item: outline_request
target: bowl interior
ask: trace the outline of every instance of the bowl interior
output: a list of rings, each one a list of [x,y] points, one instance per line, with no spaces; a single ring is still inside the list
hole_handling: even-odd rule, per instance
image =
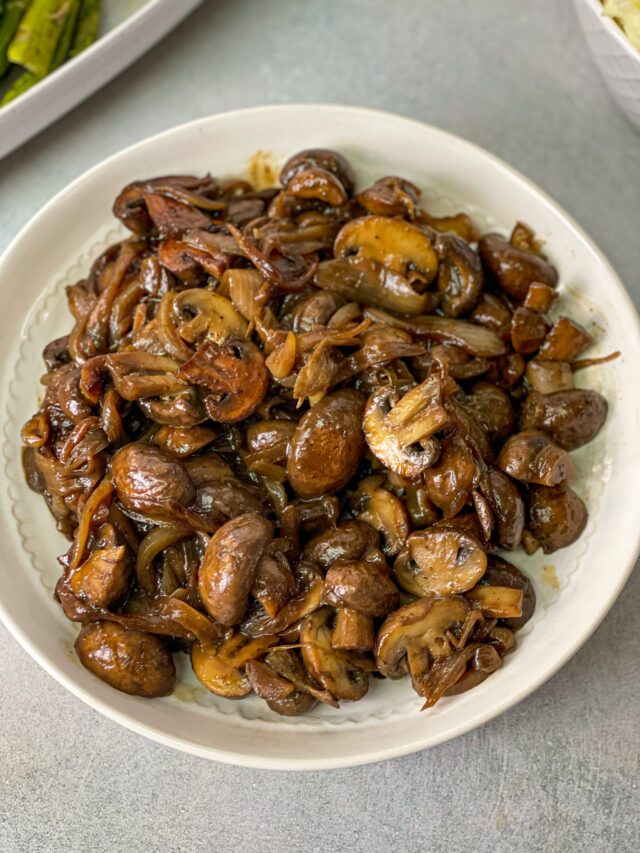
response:
[[[67,188],[31,222],[0,260],[0,349],[5,367],[2,386],[3,464],[6,486],[0,497],[8,524],[0,567],[0,613],[20,642],[52,674],[86,702],[116,720],[159,741],[210,758],[253,766],[311,769],[374,761],[433,745],[486,721],[529,693],[556,670],[590,634],[614,601],[632,566],[638,547],[639,507],[627,499],[628,472],[639,468],[640,450],[635,437],[640,426],[638,395],[624,392],[633,387],[640,348],[636,313],[615,274],[591,243],[553,203],[520,176],[479,148],[436,129],[390,115],[342,107],[265,107],[196,121],[147,141],[108,160]],[[93,257],[123,232],[109,212],[117,191],[132,179],[176,172],[235,175],[278,167],[288,155],[307,146],[338,148],[353,163],[361,187],[383,174],[401,174],[422,188],[426,207],[437,214],[466,209],[484,226],[507,232],[518,218],[528,222],[546,242],[545,250],[561,272],[560,314],[565,310],[595,333],[597,355],[621,349],[618,361],[580,373],[580,383],[601,391],[610,403],[610,416],[598,439],[574,454],[578,469],[577,490],[587,502],[591,518],[583,537],[573,546],[546,558],[518,553],[511,559],[534,579],[539,600],[536,616],[519,636],[519,647],[500,671],[468,694],[443,701],[428,713],[419,714],[420,702],[407,683],[378,682],[363,701],[334,710],[322,708],[303,718],[281,719],[257,699],[239,702],[218,699],[198,685],[184,656],[180,656],[181,683],[173,697],[149,701],[116,692],[80,667],[71,648],[78,628],[64,618],[51,593],[59,572],[55,557],[67,549],[41,499],[28,490],[21,476],[19,428],[35,409],[44,343],[70,329],[63,288],[86,273]]]

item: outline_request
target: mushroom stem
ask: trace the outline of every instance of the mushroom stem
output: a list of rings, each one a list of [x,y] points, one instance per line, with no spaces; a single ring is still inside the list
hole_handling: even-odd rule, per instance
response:
[[[332,636],[332,648],[338,650],[371,651],[374,645],[374,623],[373,618],[350,608],[339,608],[337,611],[335,624]]]

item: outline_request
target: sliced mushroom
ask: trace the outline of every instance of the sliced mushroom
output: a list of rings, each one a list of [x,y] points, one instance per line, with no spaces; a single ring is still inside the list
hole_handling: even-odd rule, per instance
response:
[[[476,461],[466,441],[458,433],[450,437],[442,440],[440,458],[424,472],[425,484],[429,498],[443,513],[446,518],[457,515],[471,499],[471,492],[478,475]]]
[[[251,590],[251,594],[262,606],[269,617],[274,617],[282,608],[297,593],[297,584],[285,556],[277,551],[273,554],[264,554],[257,565],[253,584]]]
[[[487,615],[494,618],[517,618],[522,617],[523,591],[517,588],[505,586],[480,585],[466,592],[465,596],[473,605],[481,610]]]
[[[238,624],[247,611],[249,594],[254,582],[257,568],[265,548],[273,536],[272,525],[258,513],[248,513],[231,520],[218,529],[208,544],[198,575],[198,587],[203,605],[212,617],[224,625],[230,626]]]
[[[220,644],[208,643],[210,644],[194,643],[191,649],[191,662],[194,673],[201,683],[212,693],[230,699],[241,699],[251,692],[251,683],[246,671],[246,663],[262,656],[269,648],[277,643],[278,637],[269,636],[251,639],[237,632],[232,634]]]
[[[327,171],[336,176],[348,194],[352,194],[355,181],[352,169],[344,157],[337,152],[327,149],[309,149],[297,153],[287,160],[280,173],[280,181],[284,187],[288,187],[292,179],[305,170],[317,168]]]
[[[320,607],[324,586],[323,578],[314,564],[302,562],[296,569],[296,575],[299,586],[299,592],[280,609],[275,616],[271,617],[264,611],[252,614],[241,626],[242,632],[248,636],[257,637],[273,634],[284,634],[308,614],[312,613]]]
[[[366,257],[348,257],[324,261],[319,264],[315,273],[314,283],[320,289],[332,292],[358,304],[369,305],[405,314],[421,314],[434,308],[434,295],[428,292],[418,293],[404,276]]]
[[[434,280],[438,270],[438,258],[430,237],[419,228],[403,220],[376,216],[368,216],[351,220],[345,224],[337,236],[334,245],[334,253],[337,258],[355,255],[359,259],[371,260],[402,276],[406,276],[408,271],[415,271],[428,283]]]
[[[230,300],[221,295],[202,288],[192,288],[175,293],[171,292],[164,298],[163,302],[168,299],[181,338],[191,343],[200,343],[206,339],[221,344],[232,338],[243,338],[247,330],[247,324],[245,320],[234,307]]]
[[[421,191],[412,183],[402,178],[394,176],[386,176],[378,180],[370,187],[358,194],[355,199],[368,213],[380,216],[406,216],[410,219],[414,219],[416,215],[416,208]]]
[[[330,394],[310,409],[301,419],[292,438],[287,465],[287,475],[292,486],[300,497],[307,498],[333,493],[343,488],[356,472],[364,449],[361,426],[363,399],[357,391],[345,390]]]
[[[483,285],[482,265],[478,256],[465,240],[453,234],[438,234],[434,242],[434,247],[439,259],[439,264],[437,277],[438,289],[442,295],[441,308],[448,317],[457,317],[470,313],[478,301]]]
[[[540,256],[514,247],[504,238],[497,234],[489,234],[482,238],[479,245],[480,256],[484,264],[505,293],[517,300],[523,301],[526,297],[530,285],[534,282],[540,282],[554,288],[558,281],[558,275],[556,269]]]
[[[484,574],[487,564],[487,557],[479,541],[470,533],[453,527],[437,526],[413,533],[408,537],[406,546],[397,557],[394,566],[394,572],[398,582],[404,590],[418,596],[459,594],[473,588]]]
[[[183,459],[201,450],[217,438],[217,433],[212,427],[204,425],[198,425],[188,428],[163,425],[153,436],[153,444],[174,456]]]
[[[316,200],[334,207],[342,206],[347,202],[348,196],[346,191],[338,177],[330,171],[316,166],[305,169],[296,173],[289,181],[287,185],[287,192],[298,198]]]
[[[330,608],[323,608],[306,617],[301,625],[300,632],[301,652],[305,667],[314,680],[338,700],[357,701],[367,693],[369,685],[368,674],[356,665],[348,653],[334,650],[332,646],[332,632],[329,622],[332,616]]]
[[[555,443],[566,450],[573,450],[589,442],[598,434],[607,417],[608,405],[604,397],[592,390],[572,389],[549,394],[530,393],[521,408],[520,423],[523,430],[541,430],[548,434]]]
[[[505,302],[503,298],[495,294],[487,293],[483,293],[477,305],[474,309],[471,315],[471,320],[476,323],[494,331],[502,340],[510,340],[510,335],[512,312]]]
[[[395,680],[400,679],[410,672],[415,686],[424,676],[435,661],[453,654],[456,648],[452,641],[455,637],[455,631],[461,628],[470,611],[470,604],[461,596],[421,598],[400,608],[389,615],[380,629],[376,642],[375,657],[379,672],[385,677]]]
[[[584,531],[588,518],[586,506],[580,497],[566,483],[552,488],[541,486],[531,486],[529,492],[527,526],[546,554],[550,553],[574,543]]]
[[[432,375],[400,398],[396,390],[388,386],[380,388],[370,396],[364,412],[363,427],[366,442],[373,454],[390,470],[404,477],[415,479],[434,462],[439,453],[439,446],[430,436],[449,425],[449,417],[442,405],[442,391],[440,381]],[[419,442],[423,445],[419,451],[413,446]]]
[[[512,550],[520,544],[523,532],[525,520],[525,506],[517,485],[505,473],[491,467],[480,481],[480,487],[491,508],[494,518],[494,537],[499,547],[508,550]]]
[[[418,692],[425,697],[426,701],[422,710],[432,707],[443,695],[456,695],[478,685],[502,665],[502,659],[496,649],[488,644],[473,643],[465,648],[459,650],[447,657],[436,661],[427,675],[419,684]]]
[[[331,318],[339,308],[343,306],[344,302],[339,295],[326,291],[314,291],[311,295],[306,297],[297,303],[290,316],[291,329],[297,334],[312,331],[317,325],[326,326]]]
[[[547,434],[539,431],[523,431],[512,436],[505,442],[498,457],[498,465],[502,471],[520,482],[550,486],[554,486],[571,477],[573,473],[573,464],[568,452],[556,445]]]
[[[256,410],[264,398],[269,384],[269,376],[261,351],[247,339],[229,339],[223,346],[219,345],[212,341],[205,342],[192,357],[181,366],[178,372],[179,378],[195,384],[204,386],[214,392],[205,398],[204,404],[211,419],[224,423],[235,423],[245,419]]]
[[[270,709],[284,716],[296,716],[306,713],[315,705],[317,700],[309,694],[298,691],[291,682],[279,675],[268,665],[259,661],[249,661],[245,666],[245,671],[251,687],[256,694],[265,700]]]
[[[319,688],[306,672],[299,654],[294,649],[275,648],[267,653],[265,659],[267,664],[279,675],[288,680],[300,691],[312,696],[317,700],[332,707],[337,708],[338,704],[335,698],[327,691]]]
[[[158,637],[139,631],[125,628],[113,622],[97,621],[83,626],[75,642],[75,649],[82,664],[93,673],[113,687],[126,693],[151,698],[169,695],[173,692],[176,674],[175,666],[170,653]]]
[[[519,630],[532,618],[536,604],[536,597],[533,585],[527,576],[509,562],[492,554],[489,558],[487,570],[480,583],[501,587],[509,587],[521,590],[523,594],[522,601],[522,611],[519,617],[506,619],[505,623],[511,630]]]
[[[94,546],[88,557],[69,577],[69,586],[75,595],[97,608],[107,608],[123,599],[127,590],[131,573],[131,561],[125,545],[117,543],[114,528],[110,525],[104,525]]]
[[[410,520],[406,509],[403,503],[396,495],[384,488],[374,488],[362,501],[363,508],[357,516],[360,521],[365,522],[379,532],[383,537],[383,551],[388,556],[392,556],[398,553],[405,543],[410,530]]]

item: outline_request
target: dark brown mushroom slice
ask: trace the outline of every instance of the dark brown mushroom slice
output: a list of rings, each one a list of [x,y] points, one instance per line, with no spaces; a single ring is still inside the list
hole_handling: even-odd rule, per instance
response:
[[[372,564],[361,560],[337,560],[331,565],[325,577],[324,602],[336,608],[347,608],[372,617],[383,617],[398,606],[399,596],[397,588],[386,572],[382,571]]]
[[[335,698],[326,690],[319,688],[309,675],[305,669],[299,653],[295,649],[275,648],[266,654],[265,661],[277,674],[291,682],[298,690],[312,696],[317,700],[332,707],[337,708],[338,704]]]
[[[513,348],[517,353],[530,355],[538,351],[548,330],[548,326],[543,316],[524,307],[517,307],[513,315],[511,325],[511,341]]]
[[[309,694],[297,690],[291,682],[279,675],[268,665],[259,661],[249,661],[245,666],[246,674],[252,689],[259,697],[264,699],[271,710],[283,716],[298,716],[307,712],[315,706],[317,700]]]
[[[228,259],[222,254],[214,255],[207,250],[195,247],[188,242],[172,237],[167,237],[158,245],[158,258],[161,265],[185,284],[193,287],[201,283],[206,274],[221,278],[228,266]]]
[[[355,199],[369,214],[384,216],[405,216],[410,219],[414,219],[416,215],[416,208],[420,194],[420,190],[412,182],[396,176],[386,176],[377,180],[374,184],[357,195]]]
[[[461,628],[471,610],[470,605],[463,596],[452,595],[441,597],[424,597],[401,607],[389,615],[381,627],[376,642],[375,657],[379,672],[385,677],[396,680],[410,673],[415,687],[429,670],[433,663],[454,653],[456,646],[452,641],[455,637],[455,631]]]
[[[535,358],[527,363],[525,374],[528,383],[534,392],[542,394],[552,394],[556,392],[567,391],[574,388],[573,370],[568,362],[550,361],[540,361]]]
[[[251,594],[262,606],[269,617],[273,617],[281,610],[283,606],[291,600],[297,592],[297,583],[286,558],[280,551],[273,554],[264,554],[257,565],[254,580],[251,589]]]
[[[275,463],[282,462],[287,456],[291,441],[296,429],[296,422],[292,421],[272,419],[258,421],[248,426],[246,433],[247,445],[252,454],[257,454],[263,460]]]
[[[523,594],[522,605],[522,614],[518,617],[505,619],[504,623],[513,631],[521,629],[532,617],[536,606],[536,597],[533,585],[528,577],[516,567],[509,562],[495,555],[489,556],[487,571],[479,583],[502,587],[510,587],[521,590]]]
[[[277,643],[278,637],[268,636],[257,638],[249,638],[238,632],[232,632],[222,642],[214,643],[195,642],[192,646],[190,652],[192,668],[197,678],[208,690],[216,695],[231,699],[240,699],[248,695],[252,689],[246,668],[248,663],[261,657],[269,648]]]
[[[223,625],[232,626],[239,623],[247,612],[249,595],[255,580],[257,568],[266,547],[273,537],[273,526],[263,517],[256,513],[247,513],[229,521],[215,532],[208,544],[198,574],[198,588],[203,605],[209,614]]]
[[[537,358],[541,360],[572,362],[586,349],[592,344],[593,339],[579,324],[567,317],[560,317],[554,324],[540,347]]]
[[[198,214],[197,208],[185,203],[186,198],[193,200],[193,195],[203,191],[210,191],[214,186],[211,178],[207,176],[202,178],[191,176],[164,176],[146,181],[136,181],[125,186],[116,199],[113,206],[113,213],[118,218],[135,234],[148,235],[153,232],[153,222],[147,207],[147,199],[149,195],[162,193],[162,198],[166,198],[173,193],[174,201],[179,197],[183,199],[182,205]],[[223,203],[207,200],[207,207],[220,209],[226,207]],[[206,223],[205,227],[210,226],[210,220],[205,218]]]
[[[111,471],[113,482],[118,498],[126,509],[156,518],[164,518],[171,519],[190,507],[195,502],[196,490],[185,468],[178,460],[156,447],[140,443],[131,443],[123,447],[114,454],[111,465]]]
[[[541,486],[530,486],[528,497],[527,527],[543,549],[544,553],[548,554],[572,544],[579,538],[586,526],[588,519],[588,513],[584,502],[566,483],[552,488]]]
[[[207,420],[207,414],[195,387],[187,387],[181,392],[166,396],[144,398],[136,401],[137,406],[149,419],[157,424],[186,429],[196,426]]]
[[[487,557],[479,540],[472,534],[452,526],[434,526],[422,531],[416,531],[409,536],[405,547],[398,556],[394,564],[394,574],[400,586],[406,591],[418,596],[443,595],[452,595],[461,593],[473,588],[483,575],[487,565]]]
[[[410,531],[410,519],[406,508],[401,498],[384,488],[380,487],[372,490],[362,502],[362,508],[358,513],[358,519],[366,523],[380,533],[383,538],[382,547],[385,555],[392,556],[398,553],[403,546]]]
[[[266,395],[269,382],[269,375],[261,351],[248,339],[230,339],[222,345],[207,340],[191,358],[181,366],[177,373],[178,377],[191,383],[205,387],[214,393],[205,397],[204,404],[208,414],[212,420],[224,423],[236,423],[245,419],[254,413]]]
[[[88,557],[71,575],[68,580],[69,586],[75,595],[97,608],[107,608],[122,601],[127,591],[131,574],[131,560],[125,544],[118,544],[114,529],[111,525],[106,525],[99,533],[98,538]]]
[[[526,366],[523,356],[517,353],[511,353],[493,360],[485,376],[486,380],[508,391],[514,388],[523,376]]]
[[[166,696],[173,692],[176,675],[174,662],[164,643],[158,637],[140,631],[128,629],[112,622],[99,621],[84,625],[75,642],[75,650],[82,664],[94,674],[113,687],[125,693],[151,698]]]
[[[211,426],[203,425],[198,425],[188,428],[163,425],[153,434],[153,444],[175,457],[183,459],[201,450],[216,439],[217,433]]]
[[[295,197],[310,200],[316,200],[333,207],[339,207],[345,204],[348,199],[347,192],[337,176],[330,171],[316,166],[308,168],[296,173],[288,182],[287,191]]]
[[[509,341],[511,327],[512,311],[501,297],[495,294],[489,293],[482,293],[480,299],[471,314],[470,319],[475,323],[492,330],[504,341]]]
[[[68,348],[69,340],[69,335],[65,335],[49,342],[44,348],[42,353],[42,357],[48,372],[54,371],[70,362],[71,358]]]
[[[435,376],[431,376],[399,398],[398,392],[390,386],[382,386],[370,396],[365,409],[362,426],[367,444],[372,453],[389,469],[400,476],[414,479],[432,465],[439,455],[439,445],[431,436],[450,424],[449,416],[442,403],[442,385]]]
[[[379,536],[376,530],[370,525],[360,520],[347,520],[312,537],[305,546],[303,553],[304,558],[326,569],[336,560],[356,560],[361,557],[370,546],[378,546]]]
[[[332,617],[331,608],[325,607],[305,617],[300,628],[301,653],[305,667],[312,678],[337,700],[356,701],[360,699],[367,693],[369,685],[368,673],[359,667],[349,653],[335,650],[332,646],[332,631],[329,623]]]
[[[364,450],[361,423],[364,401],[361,395],[353,390],[342,390],[329,395],[316,404],[301,418],[292,437],[287,465],[287,474],[292,487],[300,497],[307,498],[333,493],[343,488],[356,472]]]
[[[572,476],[574,470],[572,461],[567,451],[555,444],[547,434],[539,431],[528,430],[517,433],[506,440],[498,457],[498,466],[502,471],[520,482],[537,484],[547,486],[555,486]]]
[[[523,532],[525,520],[525,505],[519,490],[514,481],[500,470],[490,468],[480,482],[480,488],[490,505],[494,519],[494,532],[493,537],[499,547],[508,550],[512,550],[520,544]]]
[[[217,480],[210,480],[199,488],[192,509],[199,514],[225,520],[234,518],[247,513],[263,513],[265,507],[259,491],[230,477]]]
[[[508,240],[497,234],[488,234],[480,240],[479,249],[482,262],[504,292],[509,296],[522,302],[525,298],[532,282],[540,282],[555,288],[558,281],[557,271],[549,262],[539,256],[528,251],[523,251],[512,246]]]
[[[325,326],[338,309],[344,305],[344,301],[339,295],[326,291],[315,291],[303,299],[297,302],[291,313],[290,322],[292,330],[297,334],[311,331],[318,325]]]
[[[478,475],[477,463],[466,441],[457,433],[441,441],[441,452],[437,461],[424,472],[424,480],[429,499],[441,510],[446,518],[457,515],[471,499],[471,492]]]
[[[470,313],[479,299],[483,284],[483,274],[480,258],[464,239],[449,233],[436,235],[434,245],[439,261],[437,280],[438,289],[442,296],[440,307],[446,316],[455,318]]]
[[[498,619],[515,618],[521,617],[522,613],[523,591],[513,587],[489,585],[479,585],[465,593],[465,597],[471,602],[474,607],[481,610],[485,616]]]
[[[422,709],[432,707],[441,696],[452,696],[461,694],[479,685],[491,674],[502,666],[502,659],[498,651],[491,644],[478,644],[474,643],[437,663],[429,674],[428,678],[423,684],[423,694],[427,700]]]
[[[525,430],[541,430],[548,434],[555,443],[568,451],[576,449],[591,441],[598,433],[604,424],[607,416],[608,406],[606,399],[596,391],[581,389],[572,389],[549,394],[530,393],[522,405],[520,413],[520,425]]]
[[[345,158],[337,152],[327,149],[306,149],[295,154],[286,161],[280,173],[280,182],[286,188],[294,177],[307,169],[319,168],[329,172],[338,179],[348,194],[352,194],[355,183],[354,175],[351,167]]]

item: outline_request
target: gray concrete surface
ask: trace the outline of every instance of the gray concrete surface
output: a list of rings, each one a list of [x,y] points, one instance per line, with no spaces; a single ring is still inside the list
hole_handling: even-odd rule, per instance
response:
[[[431,751],[369,767],[312,775],[278,774],[225,767],[175,753],[116,726],[80,703],[50,679],[0,627],[0,853],[31,851],[220,851],[309,853],[313,851],[463,851],[502,853],[637,851],[640,845],[640,673],[638,665],[640,574],[636,573],[601,628],[561,673],[522,704],[481,729]],[[535,180],[576,217],[600,244],[640,303],[640,140],[611,103],[590,61],[569,0],[447,0],[205,0],[204,6],[174,34],[97,95],[0,164],[0,249],[52,194],[89,167],[134,141],[191,118],[241,106],[298,101],[343,102],[389,109],[439,125],[489,148]]]

